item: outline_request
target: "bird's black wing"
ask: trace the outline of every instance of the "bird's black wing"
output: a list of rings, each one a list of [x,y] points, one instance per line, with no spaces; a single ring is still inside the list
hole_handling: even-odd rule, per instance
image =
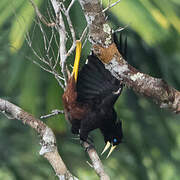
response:
[[[88,103],[93,100],[97,101],[99,100],[100,101],[113,92],[117,92],[120,87],[120,81],[118,80],[114,77],[111,74],[106,68],[105,70],[104,64],[93,54],[89,56],[88,57],[88,63],[84,65],[82,69],[79,74],[77,83],[77,87],[78,101],[82,102],[86,102]]]
[[[113,92],[116,92],[120,87],[120,81],[119,81],[114,77],[113,77],[109,71],[105,69],[104,65],[98,58],[98,57],[93,54],[89,56],[88,57],[88,63],[84,65],[78,76],[77,87],[78,101],[82,102],[86,102],[88,103],[93,100],[94,101],[100,101]],[[127,37],[123,42],[122,34],[120,34],[120,36],[119,41],[117,36],[114,32],[113,37],[115,45],[116,43],[117,48],[124,58],[126,58],[127,48]]]

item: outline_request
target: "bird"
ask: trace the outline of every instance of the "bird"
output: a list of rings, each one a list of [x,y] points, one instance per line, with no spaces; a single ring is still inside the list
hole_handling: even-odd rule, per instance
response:
[[[106,145],[104,149],[101,154],[103,154],[111,146],[112,146],[107,156],[108,158],[112,152],[118,144],[122,142],[123,135],[122,128],[122,121],[118,120],[117,115],[114,109],[114,105],[116,101],[122,92],[123,86],[122,82],[113,77],[109,71],[105,69],[104,65],[98,58],[94,53],[88,56],[88,61],[82,68],[78,76],[78,70],[80,58],[81,50],[81,42],[77,40],[76,45],[76,53],[72,75],[68,75],[68,81],[67,86],[64,93],[62,97],[64,106],[66,119],[68,119],[71,124],[71,132],[74,134],[80,134],[80,140],[87,141],[89,133],[95,129],[99,128],[104,138]],[[122,52],[122,46],[116,46],[122,55],[125,51],[125,48]],[[114,35],[114,42],[117,43],[118,41]]]
[[[92,54],[88,56],[88,62],[83,67],[78,76],[77,85],[77,102],[84,104],[88,104],[90,109],[83,120],[81,121],[80,132],[80,139],[84,141],[88,138],[88,134],[95,129],[99,128],[104,138],[106,145],[101,155],[111,146],[112,146],[109,152],[107,157],[109,157],[112,152],[116,147],[116,146],[122,142],[123,135],[122,128],[122,121],[118,120],[117,115],[114,109],[114,105],[121,93],[123,88],[123,84],[118,80],[114,77],[111,74],[106,68],[105,70],[104,64],[100,61],[96,55]]]

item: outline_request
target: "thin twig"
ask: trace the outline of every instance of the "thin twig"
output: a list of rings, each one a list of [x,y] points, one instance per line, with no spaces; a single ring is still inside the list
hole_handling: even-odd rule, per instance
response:
[[[63,76],[65,79],[65,87],[67,84],[67,74],[65,66],[66,66],[66,60],[67,58],[66,53],[67,55],[66,48],[66,41],[67,43],[66,33],[64,33],[65,29],[65,25],[62,15],[61,10],[59,13],[59,20],[58,24],[60,25],[60,28],[58,28],[60,39],[59,47],[60,61],[61,71],[63,75]]]
[[[31,3],[36,13],[36,14],[39,18],[46,26],[51,27],[55,26],[55,23],[54,22],[50,23],[48,23],[48,22],[45,18],[40,12],[38,8],[34,2],[33,0],[29,0]]]
[[[71,0],[71,2],[68,7],[67,10],[68,15],[70,11],[70,8],[71,10],[73,3],[74,5],[75,0]]]
[[[46,115],[40,116],[40,119],[45,119],[59,114],[64,114],[64,111],[62,110],[54,109],[56,110],[52,110],[51,113]]]
[[[70,14],[70,9],[74,3],[75,1],[76,0],[72,0],[67,10],[66,11],[64,6],[64,14],[66,17],[68,24],[68,26],[70,30],[72,38],[72,45],[67,54],[68,57],[74,50],[76,45],[76,38],[75,31],[73,27],[72,21],[71,20],[70,16],[69,12]]]
[[[82,36],[81,34],[80,41],[83,42],[85,38],[85,41],[87,39],[86,35],[87,37],[88,27],[87,25],[86,27],[83,31]]]
[[[114,33],[123,31],[124,30],[130,25],[128,24],[123,27],[119,27],[118,29],[114,30]]]
[[[40,57],[36,51],[32,46],[32,42],[29,34],[28,31],[25,38],[27,43],[31,49],[33,53],[38,59],[44,63],[49,66],[49,62],[42,57]]]
[[[114,3],[110,5],[109,3],[109,6],[102,11],[103,13],[107,11],[109,9],[113,7],[118,4],[121,0],[119,0]]]

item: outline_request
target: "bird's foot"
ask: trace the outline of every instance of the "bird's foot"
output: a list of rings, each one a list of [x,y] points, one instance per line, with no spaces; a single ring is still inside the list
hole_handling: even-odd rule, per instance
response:
[[[91,139],[89,142],[89,138],[86,140],[85,141],[80,139],[80,143],[83,148],[84,148],[86,152],[90,150],[92,148],[94,148],[93,140]]]

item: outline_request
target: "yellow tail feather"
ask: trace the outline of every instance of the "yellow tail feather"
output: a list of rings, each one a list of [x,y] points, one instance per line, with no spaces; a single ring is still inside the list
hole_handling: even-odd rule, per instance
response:
[[[80,40],[77,40],[76,43],[76,54],[74,64],[73,70],[73,74],[75,79],[75,82],[77,82],[78,72],[80,58],[82,46],[82,44]]]

